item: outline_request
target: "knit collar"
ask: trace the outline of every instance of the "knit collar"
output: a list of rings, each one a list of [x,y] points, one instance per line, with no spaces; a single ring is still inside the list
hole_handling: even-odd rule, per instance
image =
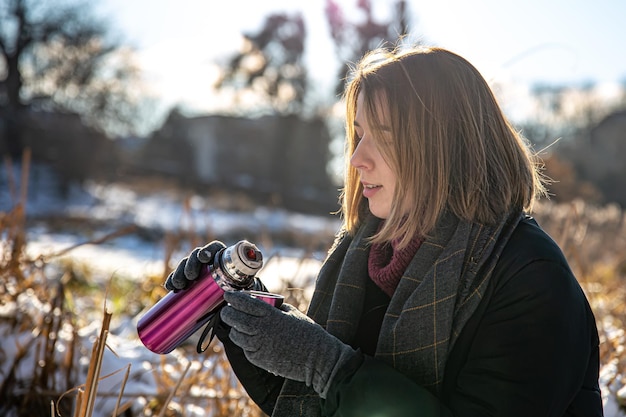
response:
[[[368,273],[373,282],[391,298],[404,272],[423,241],[422,238],[416,237],[404,248],[398,249],[398,239],[385,243],[378,243],[372,244],[368,259]]]

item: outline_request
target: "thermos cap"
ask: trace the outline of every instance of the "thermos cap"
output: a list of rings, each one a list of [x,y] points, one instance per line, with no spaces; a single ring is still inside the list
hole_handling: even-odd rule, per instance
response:
[[[253,244],[243,239],[234,245],[224,249],[224,253],[222,257],[222,266],[227,274],[235,279],[242,278],[242,279],[254,276],[263,265],[263,256],[259,249]]]

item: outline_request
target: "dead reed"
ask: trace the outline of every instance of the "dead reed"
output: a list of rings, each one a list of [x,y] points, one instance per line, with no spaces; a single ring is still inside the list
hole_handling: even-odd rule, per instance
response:
[[[173,353],[144,364],[144,369],[132,369],[111,345],[110,325],[123,310],[112,313],[108,310],[108,299],[115,307],[117,297],[123,296],[139,305],[149,306],[164,294],[162,284],[166,272],[170,270],[173,254],[182,247],[190,248],[216,238],[209,233],[198,234],[192,222],[179,234],[166,236],[163,274],[146,279],[141,285],[128,286],[112,281],[107,289],[97,287],[97,295],[81,278],[80,266],[72,263],[58,264],[54,256],[29,258],[26,253],[25,206],[26,191],[14,191],[16,202],[11,211],[0,214],[0,337],[11,342],[0,344],[0,415],[13,417],[38,416],[90,417],[95,413],[102,413],[102,402],[108,402],[111,416],[138,416],[183,417],[197,410],[210,417],[231,416],[257,417],[263,414],[248,398],[232,372],[220,344],[215,342],[205,354],[197,354],[192,346],[183,346]],[[615,207],[593,207],[580,202],[558,206],[547,202],[537,206],[536,216],[541,224],[562,247],[589,298],[595,312],[601,337],[602,365],[612,365],[605,375],[605,382],[614,397],[624,387],[626,366],[624,331],[626,320],[626,214]],[[308,254],[330,243],[333,234],[327,233],[307,242],[307,236],[287,236],[295,242],[300,242]],[[287,280],[283,291],[290,303],[304,307],[308,301],[296,284]],[[97,244],[124,233],[133,233],[130,227],[85,243]],[[104,359],[107,354],[118,358],[113,369],[104,369]],[[273,237],[267,233],[258,236],[265,246],[271,246]],[[89,337],[80,334],[95,323],[99,331]],[[27,184],[28,159],[25,159],[21,183]],[[147,377],[155,389],[147,391],[142,388]]]
[[[600,339],[600,359],[603,370],[601,377],[602,383],[609,392],[604,394],[614,397],[618,404],[626,411],[626,339],[625,335],[626,323],[626,212],[614,205],[599,207],[587,204],[581,200],[566,204],[543,203],[538,206],[535,215],[540,223],[561,247],[588,298],[595,315]]]
[[[82,277],[86,272],[73,262],[58,262],[59,257],[71,252],[77,245],[57,253],[31,258],[26,254],[26,193],[23,188],[12,209],[0,214],[1,257],[0,262],[0,338],[6,340],[0,346],[0,415],[10,417],[42,416],[89,417],[102,414],[102,403],[113,400],[111,416],[150,416],[171,417],[187,415],[190,408],[205,410],[203,414],[211,417],[230,416],[257,417],[263,414],[248,398],[231,371],[224,353],[217,342],[202,356],[191,350],[191,346],[182,346],[175,355],[162,356],[142,369],[131,370],[108,344],[110,327],[113,317],[107,306],[108,298],[126,297],[149,306],[165,293],[162,287],[163,275],[150,277],[140,286],[133,286],[132,292],[122,285],[116,292],[114,283],[109,283],[109,289],[95,288]],[[101,244],[113,238],[133,231],[132,226],[80,244]],[[151,377],[155,390],[143,391],[128,384]],[[119,368],[104,372],[105,354],[118,357]],[[100,331],[96,337],[80,337],[81,331],[96,324]],[[23,172],[28,173],[29,160],[23,162]],[[27,173],[23,175],[20,184],[27,184]],[[167,252],[165,262],[167,266],[171,252]],[[105,306],[101,315],[98,306]]]

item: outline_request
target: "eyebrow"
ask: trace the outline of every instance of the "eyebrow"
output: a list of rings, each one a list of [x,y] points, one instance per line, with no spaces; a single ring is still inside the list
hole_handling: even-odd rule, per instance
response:
[[[391,127],[390,127],[386,125],[382,125],[384,126],[380,126],[378,130],[384,132],[390,132],[392,131]],[[360,128],[362,127],[355,119],[354,124],[353,122],[354,127],[358,127]]]

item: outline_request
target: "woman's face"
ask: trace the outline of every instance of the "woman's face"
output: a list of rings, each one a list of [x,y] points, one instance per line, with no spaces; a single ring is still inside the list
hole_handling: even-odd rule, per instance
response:
[[[385,219],[389,217],[391,210],[396,182],[396,176],[381,154],[363,109],[364,93],[360,93],[357,99],[357,108],[354,125],[355,132],[359,140],[350,161],[351,165],[358,171],[363,189],[363,196],[368,199],[370,211],[378,218]],[[378,141],[382,141],[382,146],[392,140],[390,129],[383,124],[386,119],[386,109],[379,105],[376,110],[382,118],[383,132],[374,132],[379,136]]]

